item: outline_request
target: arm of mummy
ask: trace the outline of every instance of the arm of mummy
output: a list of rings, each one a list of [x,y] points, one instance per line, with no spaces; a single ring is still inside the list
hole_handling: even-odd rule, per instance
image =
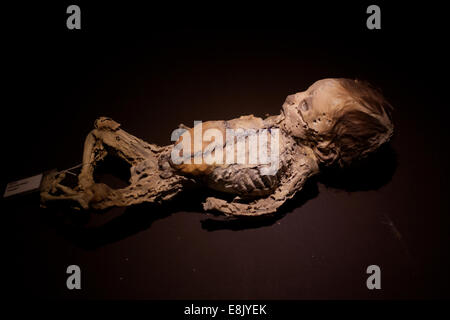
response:
[[[258,216],[272,213],[276,211],[287,199],[280,199],[276,200],[269,197],[257,200],[248,204],[243,203],[229,202],[225,200],[213,197],[208,197],[203,204],[203,208],[207,211],[220,211],[226,215],[239,216]]]
[[[304,170],[307,168],[300,168],[300,170],[296,170],[289,176],[283,182],[270,196],[258,199],[248,203],[237,202],[233,201],[229,202],[225,200],[209,196],[203,204],[204,210],[214,210],[219,211],[227,215],[238,216],[258,216],[276,212],[280,206],[293,197],[303,186],[307,179],[315,173],[315,171],[309,170]]]

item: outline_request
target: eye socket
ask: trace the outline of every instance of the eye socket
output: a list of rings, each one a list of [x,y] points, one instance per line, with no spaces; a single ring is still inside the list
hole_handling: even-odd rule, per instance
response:
[[[309,106],[308,102],[305,100],[303,100],[300,105],[300,110],[303,111],[308,111],[310,107]]]

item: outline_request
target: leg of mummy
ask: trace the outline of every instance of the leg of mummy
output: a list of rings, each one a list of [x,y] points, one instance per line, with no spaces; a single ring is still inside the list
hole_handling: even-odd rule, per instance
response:
[[[158,167],[158,158],[156,154],[164,149],[154,145],[151,145],[140,139],[131,135],[119,128],[120,124],[108,118],[99,118],[95,123],[95,129],[90,132],[85,141],[83,157],[83,166],[79,178],[79,186],[83,189],[89,188],[94,183],[93,174],[95,167],[99,161],[107,155],[107,151],[106,146],[118,156],[123,159],[133,167],[144,161],[150,165],[156,170]]]
[[[175,174],[168,162],[171,146],[161,147],[150,144],[120,129],[118,123],[108,118],[99,118],[95,124],[95,129],[90,132],[86,139],[84,148],[82,169],[78,179],[79,187],[73,190],[59,184],[59,182],[50,181],[48,191],[41,194],[44,202],[50,200],[75,200],[84,208],[103,209],[114,206],[127,206],[144,202],[160,203],[172,198],[182,190],[186,182],[190,182],[188,178]],[[131,165],[131,171],[130,186],[120,189],[113,189],[102,183],[95,183],[93,175],[97,163],[106,156],[108,151],[111,151]],[[62,191],[63,195],[55,195],[55,189]]]
[[[80,183],[86,183],[85,187],[103,196],[94,198],[91,205],[95,208],[102,209],[113,206],[128,206],[144,202],[155,203],[161,203],[172,198],[182,190],[186,184],[190,182],[188,178],[175,174],[168,161],[172,146],[161,147],[147,143],[120,129],[118,124],[110,119],[101,118],[96,121],[95,128],[91,133],[92,139],[89,135],[86,141],[84,159],[85,164],[80,175]],[[107,186],[100,187],[100,184],[93,184],[92,172],[98,155],[103,158],[104,150],[103,146],[107,146],[119,156],[131,165],[131,172],[130,185],[125,188],[107,191]],[[93,165],[89,165],[92,161]]]

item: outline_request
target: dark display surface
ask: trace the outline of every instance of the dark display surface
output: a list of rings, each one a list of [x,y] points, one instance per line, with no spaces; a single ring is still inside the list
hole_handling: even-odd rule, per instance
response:
[[[108,116],[121,123],[125,130],[146,141],[162,145],[170,144],[170,133],[181,123],[192,126],[194,120],[229,119],[248,114],[259,116],[278,113],[286,96],[305,89],[316,80],[333,77],[366,79],[381,89],[394,108],[395,134],[390,144],[359,167],[342,173],[330,172],[310,181],[304,190],[276,215],[257,219],[226,220],[223,216],[203,213],[200,204],[206,193],[186,194],[170,205],[162,207],[144,206],[114,209],[99,213],[40,209],[37,195],[33,194],[2,200],[3,228],[8,230],[8,283],[11,297],[40,298],[193,299],[375,299],[448,298],[450,286],[449,269],[450,263],[447,102],[441,97],[446,91],[446,52],[443,47],[444,35],[436,9],[398,9],[382,5],[383,25],[381,30],[367,30],[365,6],[309,8],[300,6],[273,10],[227,7],[207,14],[192,8],[173,12],[167,8],[128,6],[94,6],[82,3],[82,30],[66,30],[65,4],[46,8],[40,20],[29,11],[22,14],[30,24],[41,20],[41,28],[22,25],[11,39],[15,51],[9,83],[13,96],[3,114],[4,148],[9,154],[3,161],[2,184],[49,170],[70,168],[81,161],[84,139],[98,116]],[[68,290],[66,268],[73,264],[80,266],[82,273],[82,290]],[[380,266],[382,290],[368,290],[366,267],[373,264]],[[119,183],[105,174],[107,183]]]

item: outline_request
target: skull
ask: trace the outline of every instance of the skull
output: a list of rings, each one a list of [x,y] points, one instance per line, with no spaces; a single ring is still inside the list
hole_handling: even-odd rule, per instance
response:
[[[291,135],[297,138],[305,144],[311,146],[320,162],[330,164],[337,161],[342,165],[364,156],[389,140],[393,132],[393,126],[390,114],[391,106],[378,91],[367,83],[356,80],[346,79],[324,79],[316,82],[305,91],[288,96],[282,107],[284,116],[283,127]]]

